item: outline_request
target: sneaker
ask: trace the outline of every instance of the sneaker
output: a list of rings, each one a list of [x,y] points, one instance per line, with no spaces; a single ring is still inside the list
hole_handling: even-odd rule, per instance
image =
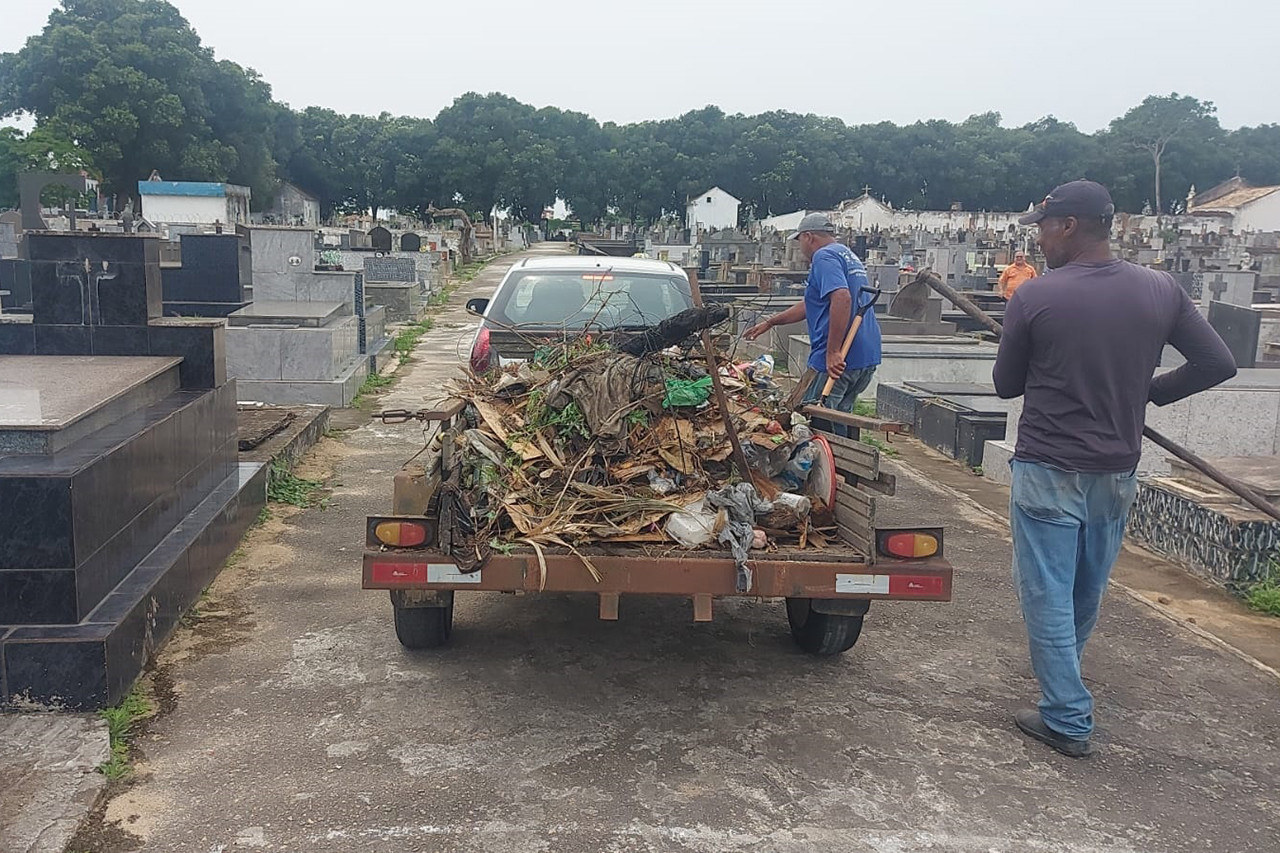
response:
[[[1046,725],[1037,709],[1028,708],[1019,710],[1014,715],[1016,724],[1023,733],[1049,746],[1063,755],[1075,758],[1084,758],[1094,753],[1089,739],[1082,740],[1070,738],[1051,729]]]

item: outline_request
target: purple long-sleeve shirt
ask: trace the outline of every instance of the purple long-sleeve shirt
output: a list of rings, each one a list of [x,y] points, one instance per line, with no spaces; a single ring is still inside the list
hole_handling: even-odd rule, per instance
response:
[[[1104,263],[1071,263],[1021,285],[1008,304],[993,376],[996,389],[1001,398],[1025,397],[1014,458],[1080,472],[1120,472],[1132,470],[1139,462],[1146,404],[1166,405],[1234,377],[1237,368],[1229,349],[1171,275],[1114,259]],[[1186,358],[1186,365],[1153,378],[1164,345],[1171,344]]]

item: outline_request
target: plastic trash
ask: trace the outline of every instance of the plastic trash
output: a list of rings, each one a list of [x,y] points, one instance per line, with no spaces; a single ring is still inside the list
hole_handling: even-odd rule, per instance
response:
[[[673,480],[659,475],[654,471],[648,471],[648,481],[650,489],[656,494],[660,496],[665,496],[675,490],[676,484]]]
[[[751,546],[752,549],[761,549],[767,547],[768,541],[768,537],[764,530],[758,529],[753,529],[753,540]]]
[[[686,506],[683,510],[671,514],[666,523],[664,531],[685,548],[696,548],[709,542],[715,537],[715,530],[718,514],[717,510],[708,506],[705,497]]]
[[[712,389],[712,380],[710,376],[705,376],[695,380],[689,380],[674,378],[665,380],[666,394],[662,403],[663,408],[691,406],[697,406],[707,401]]]
[[[813,465],[818,456],[819,450],[810,440],[797,448],[777,478],[781,483],[784,489],[788,491],[799,491],[803,489]]]
[[[773,356],[769,354],[760,355],[752,364],[753,370],[753,377],[758,380],[766,380],[772,378],[775,368],[775,364]]]

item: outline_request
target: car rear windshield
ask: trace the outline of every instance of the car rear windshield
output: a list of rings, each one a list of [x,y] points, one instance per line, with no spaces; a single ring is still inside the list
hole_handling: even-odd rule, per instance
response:
[[[618,273],[603,268],[597,272],[557,271],[534,271],[518,273],[501,288],[495,296],[489,316],[502,323],[514,326],[592,327],[605,328],[649,326],[691,307],[688,279],[678,275]]]

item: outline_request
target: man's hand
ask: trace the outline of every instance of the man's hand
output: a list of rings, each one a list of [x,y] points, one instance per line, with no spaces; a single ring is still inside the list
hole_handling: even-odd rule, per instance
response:
[[[768,331],[772,326],[771,319],[766,319],[750,327],[743,333],[743,337],[749,341],[753,341]]]
[[[845,371],[845,366],[844,359],[838,351],[834,351],[828,350],[826,357],[826,368],[828,376],[836,380],[840,379]]]

